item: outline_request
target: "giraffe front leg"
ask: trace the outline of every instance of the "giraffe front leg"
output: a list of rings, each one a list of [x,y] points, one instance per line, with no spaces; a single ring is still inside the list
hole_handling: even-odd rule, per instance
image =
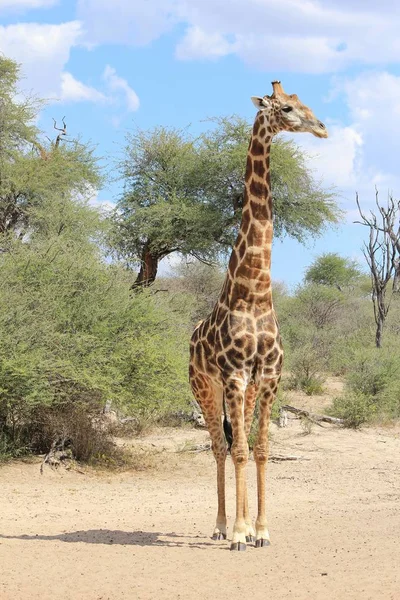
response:
[[[235,380],[227,383],[226,388],[226,398],[229,405],[233,437],[233,442],[231,450],[231,454],[235,469],[236,487],[236,516],[233,531],[232,543],[230,549],[235,550],[242,551],[246,550],[246,536],[249,530],[249,520],[247,500],[246,481],[246,467],[248,460],[249,452],[244,421],[244,391],[242,382]]]
[[[201,408],[212,443],[212,449],[217,466],[217,483],[218,509],[216,523],[211,539],[218,540],[226,539],[227,535],[227,525],[225,501],[225,465],[227,453],[226,441],[223,430],[221,418],[222,414],[222,398],[223,400],[222,388],[215,387],[207,376],[198,372],[194,365],[191,365],[190,374],[190,381],[193,393]]]
[[[255,541],[255,531],[253,525],[252,520],[249,513],[247,486],[246,479],[245,481],[244,504],[244,516],[246,527],[246,543],[250,543]]]
[[[219,423],[220,431],[218,436],[216,435],[212,442],[212,448],[217,465],[217,483],[218,505],[216,524],[212,537],[213,540],[225,540],[227,536],[227,522],[226,515],[225,492],[225,468],[227,451],[226,448],[226,444],[221,425],[221,419],[219,419]]]
[[[256,547],[265,547],[270,545],[270,539],[267,522],[265,500],[266,466],[267,465],[269,448],[268,431],[272,405],[277,391],[278,381],[275,379],[264,382],[259,396],[260,408],[258,437],[254,449],[254,458],[256,463],[257,473],[257,484],[258,512],[256,522]]]
[[[247,387],[245,394],[244,419],[246,440],[248,440],[252,424],[257,394],[257,388],[255,384],[252,384]],[[255,541],[255,533],[249,511],[247,485],[245,486],[245,503],[244,516],[246,524],[246,542],[250,543]]]

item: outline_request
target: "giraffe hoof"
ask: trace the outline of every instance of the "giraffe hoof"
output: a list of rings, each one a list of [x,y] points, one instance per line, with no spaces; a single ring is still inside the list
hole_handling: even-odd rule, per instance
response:
[[[251,535],[247,535],[246,537],[246,541],[247,543],[251,543],[255,542],[255,537]]]
[[[262,538],[257,540],[256,541],[256,548],[265,547],[266,547],[271,545],[269,540],[267,539]]]
[[[231,543],[230,550],[233,551],[245,551],[246,549],[246,544],[242,542]]]
[[[226,534],[225,534],[221,532],[217,532],[219,533],[214,533],[211,539],[215,541],[226,540]]]

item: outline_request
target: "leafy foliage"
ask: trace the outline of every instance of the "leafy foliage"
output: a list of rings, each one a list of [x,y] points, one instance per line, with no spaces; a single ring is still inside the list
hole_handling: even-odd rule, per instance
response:
[[[184,406],[188,398],[185,355],[186,351],[185,326],[154,298],[148,294],[130,298],[127,274],[120,268],[101,261],[98,247],[93,240],[100,238],[104,231],[104,224],[94,210],[75,200],[64,201],[48,201],[46,214],[50,216],[45,226],[32,235],[28,244],[17,241],[1,259],[0,320],[0,418],[12,444],[20,444],[30,430],[25,424],[37,420],[34,414],[49,415],[42,407],[54,407],[59,415],[61,405],[85,405],[100,412],[106,401],[111,400],[125,412],[160,414],[170,406]]]
[[[8,234],[2,241],[2,249],[6,251],[8,237],[16,235],[21,238],[25,235],[29,235],[31,228],[39,225],[37,210],[42,208],[45,199],[56,194],[59,198],[73,194],[85,197],[100,183],[101,178],[92,149],[76,140],[72,140],[67,144],[44,143],[40,139],[39,131],[31,124],[37,117],[42,103],[33,99],[16,100],[19,68],[14,61],[0,57],[0,234]]]
[[[231,249],[239,225],[244,191],[244,174],[250,131],[249,123],[236,116],[211,119],[214,127],[195,140],[188,131],[161,127],[146,131],[139,131],[128,136],[125,155],[121,168],[126,188],[116,210],[113,243],[119,254],[129,265],[145,261],[147,251],[158,260],[175,251],[210,262]],[[275,206],[275,228],[278,236],[288,235],[302,241],[308,236],[320,235],[326,224],[338,221],[339,213],[331,192],[324,191],[315,181],[306,167],[306,158],[293,142],[277,138],[273,145],[271,166]]]
[[[18,68],[13,62],[0,58],[0,115],[7,125],[1,132],[0,159],[0,335],[0,453],[17,455],[30,450],[47,451],[56,437],[72,438],[74,455],[87,461],[90,453],[102,453],[102,446],[97,443],[95,419],[110,400],[122,411],[129,413],[159,415],[171,405],[185,407],[189,398],[186,371],[187,322],[175,314],[162,299],[146,293],[132,299],[129,291],[131,276],[122,267],[105,260],[102,252],[109,231],[108,222],[87,204],[101,178],[92,149],[77,141],[66,144],[42,144],[37,129],[28,124],[36,114],[38,104],[27,100],[18,104],[14,95],[17,88]]]
[[[343,419],[345,426],[356,429],[373,418],[375,411],[375,407],[369,398],[360,392],[350,392],[334,399],[333,404],[329,412],[334,416]]]
[[[310,283],[335,287],[339,289],[350,286],[354,286],[358,284],[362,278],[363,274],[357,262],[347,258],[342,257],[335,253],[325,253],[318,257],[314,262],[307,270],[305,276],[305,282]]]

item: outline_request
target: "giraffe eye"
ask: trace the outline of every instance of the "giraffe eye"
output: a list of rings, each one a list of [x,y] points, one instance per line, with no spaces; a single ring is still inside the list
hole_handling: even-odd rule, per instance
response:
[[[292,111],[294,109],[290,106],[284,106],[286,107],[282,107],[282,111],[286,113],[288,113]]]

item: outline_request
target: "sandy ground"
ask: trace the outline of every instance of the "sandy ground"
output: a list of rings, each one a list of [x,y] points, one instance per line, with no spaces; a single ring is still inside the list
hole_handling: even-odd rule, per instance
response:
[[[272,456],[295,455],[301,459],[294,462],[270,462],[268,470],[268,511],[272,545],[267,548],[248,547],[245,553],[229,552],[229,542],[213,542],[210,538],[216,513],[215,468],[211,452],[177,453],[173,451],[194,442],[198,444],[207,441],[207,433],[197,430],[162,430],[136,443],[162,451],[157,456],[157,467],[148,471],[111,474],[46,469],[41,477],[38,464],[13,463],[0,468],[0,600],[76,600],[163,599],[266,598],[277,600],[400,600],[400,433],[394,429],[368,429],[357,432],[329,427],[316,427],[306,436],[298,421],[291,420],[287,429],[271,428],[271,452]],[[228,458],[228,515],[232,527],[234,512],[234,481],[232,464]],[[250,505],[255,514],[255,464],[250,460],[248,472]]]

